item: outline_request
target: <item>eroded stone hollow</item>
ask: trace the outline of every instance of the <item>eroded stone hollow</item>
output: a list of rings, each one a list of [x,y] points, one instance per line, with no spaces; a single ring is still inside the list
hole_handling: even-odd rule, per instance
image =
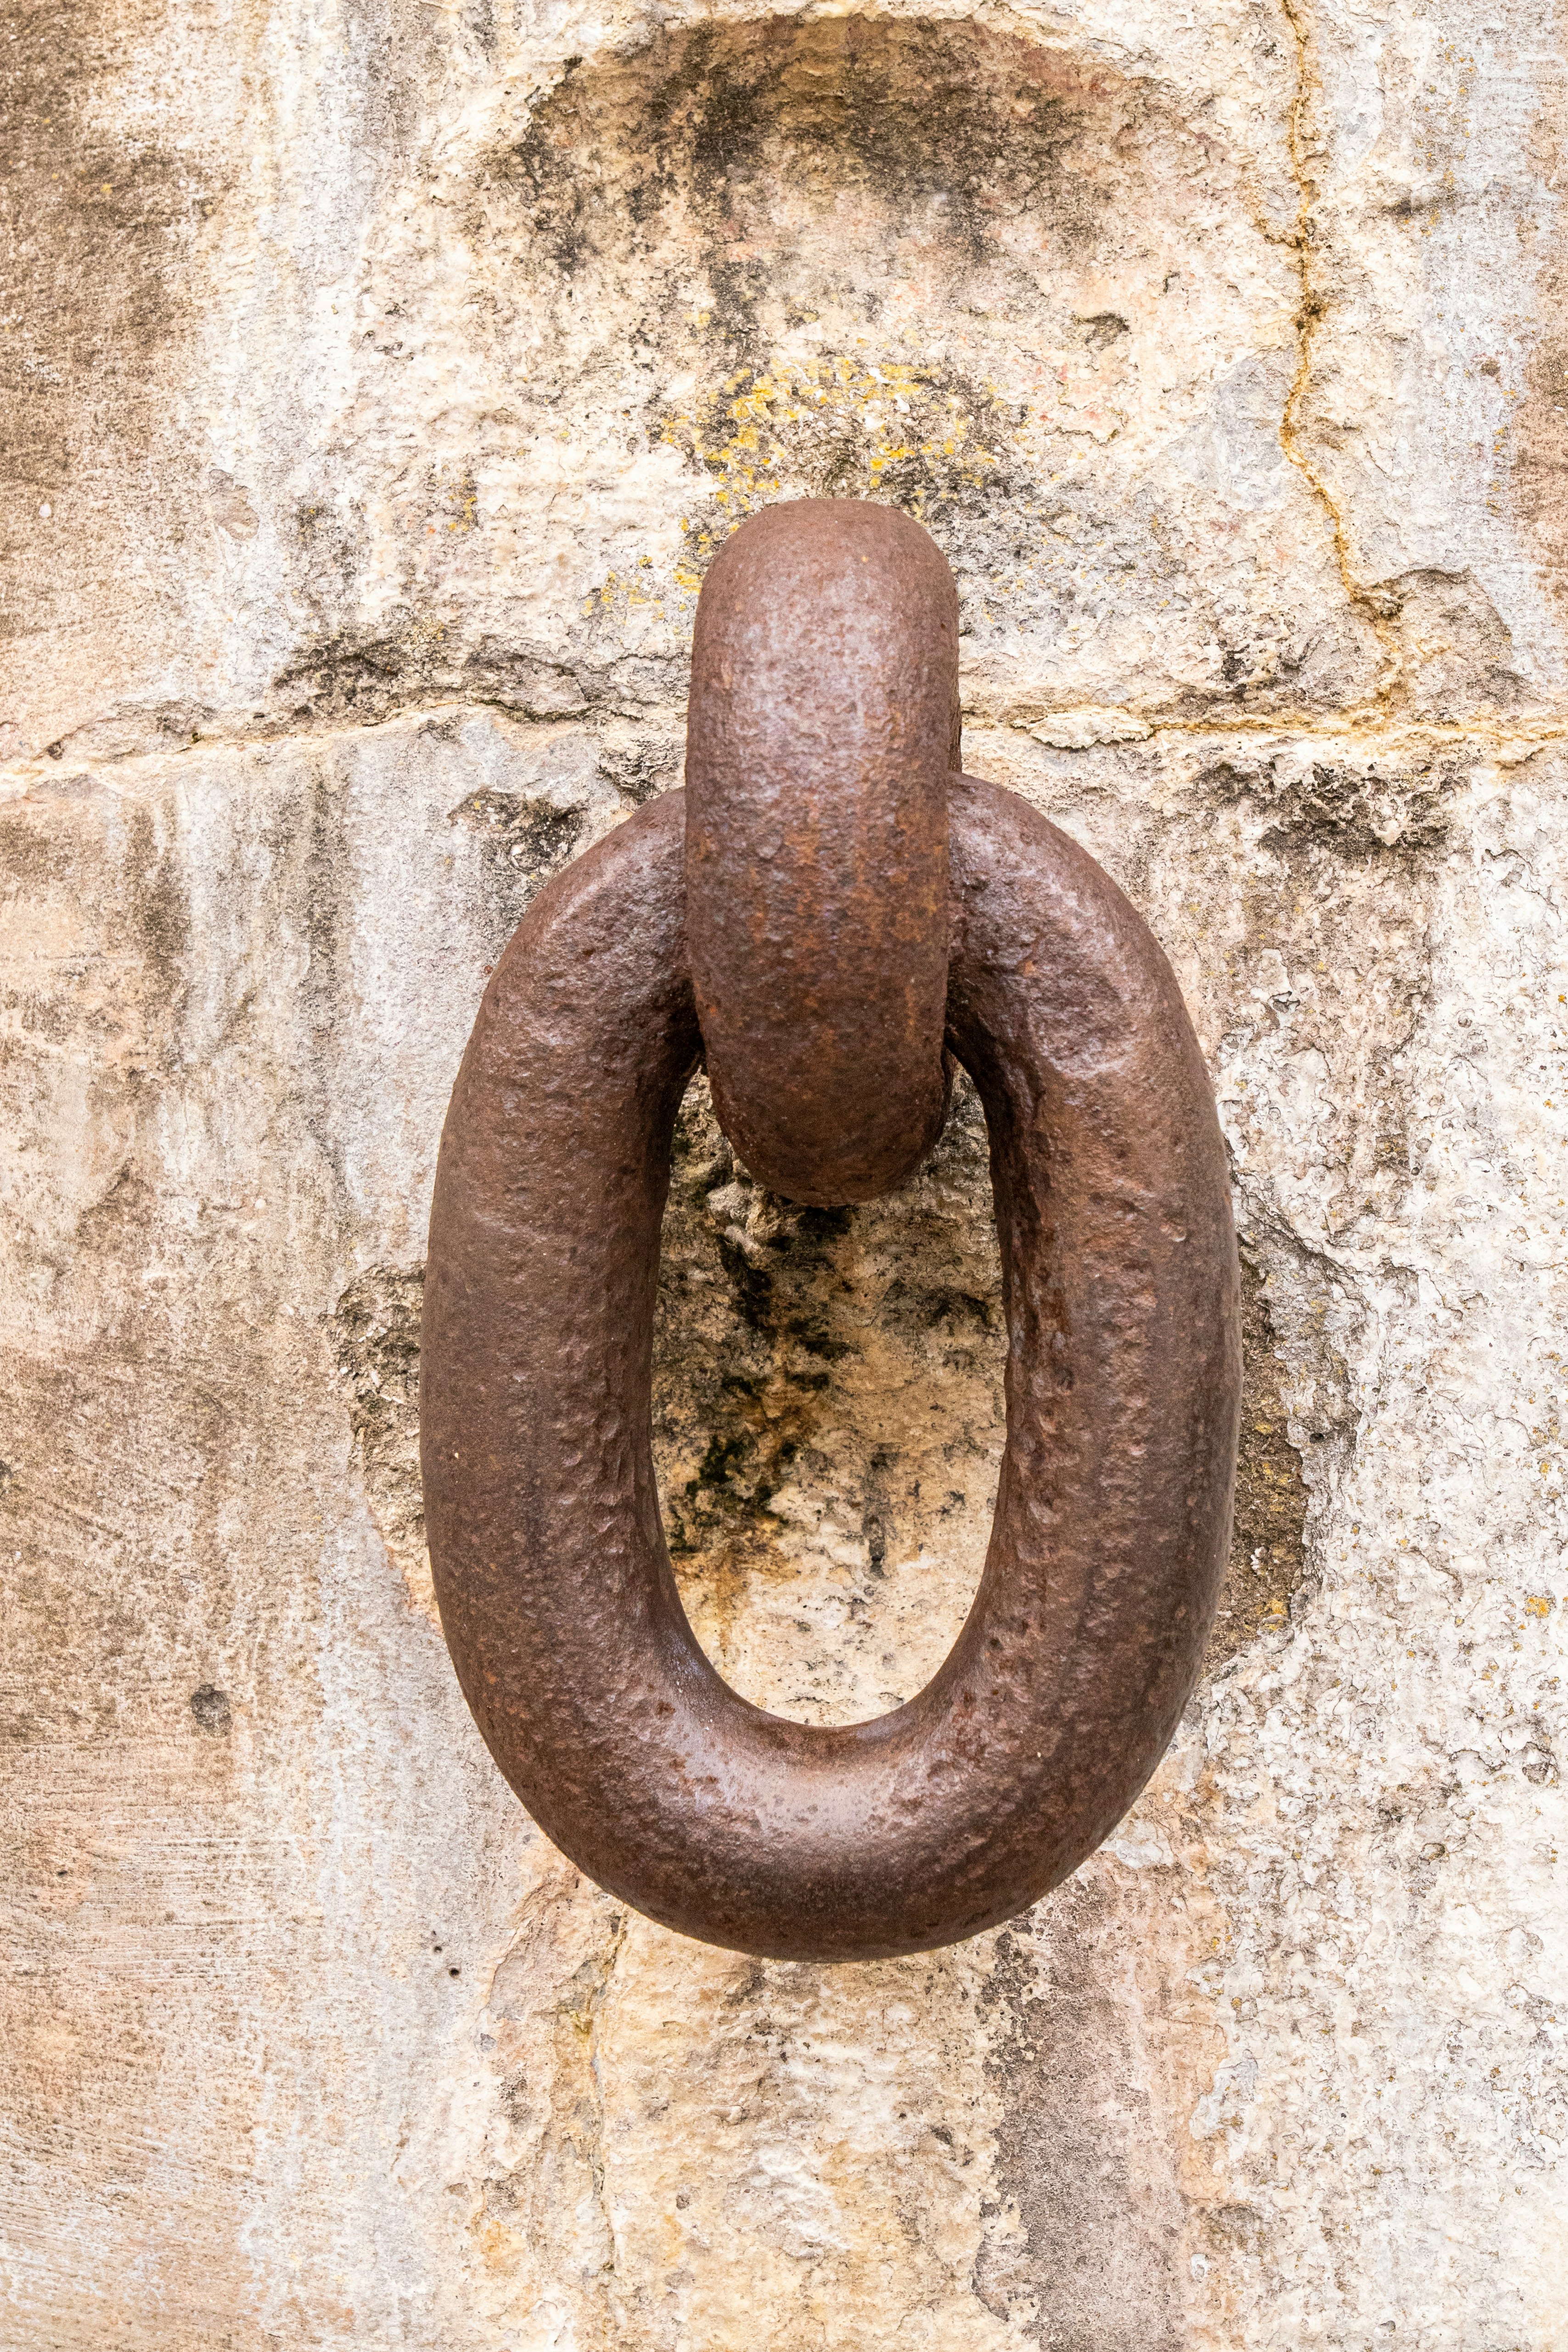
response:
[[[663,1248],[654,1379],[655,1457],[673,1562],[693,1630],[741,1695],[806,1721],[845,1722],[874,1716],[915,1695],[943,1661],[968,1610],[983,1565],[1006,1431],[1002,1382],[1007,1346],[983,1113],[971,1082],[961,1074],[940,1146],[910,1188],[858,1209],[803,1209],[759,1190],[736,1161],[713,1116],[706,1078],[695,1080],[681,1116]]]
[[[711,552],[743,515],[778,494],[886,498],[929,526],[960,581],[971,675],[991,649],[1034,667],[1086,654],[1137,700],[1166,681],[1265,703],[1329,661],[1359,660],[1357,632],[1313,627],[1320,560],[1275,577],[1269,613],[1237,608],[1236,544],[1315,502],[1282,457],[1277,431],[1291,377],[1253,352],[1257,305],[1295,299],[1272,232],[1216,122],[1190,120],[1166,84],[1120,74],[1080,47],[1031,43],[971,22],[852,16],[703,25],[570,64],[517,127],[476,157],[466,228],[486,290],[473,330],[493,392],[494,421],[458,530],[508,510],[508,480],[530,501],[557,483],[558,562],[528,583],[529,643],[567,642],[580,690],[616,700],[680,691],[675,639]],[[1199,580],[1225,614],[1226,664],[1134,613],[1158,580],[1162,610]],[[1168,530],[1160,509],[1176,496],[1215,533]],[[519,664],[492,638],[476,657],[497,673]]]
[[[625,415],[695,471],[683,527],[687,564],[698,571],[727,525],[784,482],[821,495],[887,496],[926,521],[992,535],[999,509],[1038,488],[1031,454],[1014,440],[1026,407],[998,382],[990,328],[1009,320],[1080,354],[1082,373],[1102,387],[1117,374],[1128,321],[1110,310],[1082,315],[1080,275],[1113,211],[1140,178],[1125,136],[1144,110],[1113,78],[1084,79],[1056,56],[973,26],[856,19],[713,26],[658,39],[634,58],[568,74],[517,145],[497,159],[486,232],[493,237],[517,207],[519,262],[549,316],[539,357],[550,379],[625,383],[625,358],[647,353],[646,383]],[[606,341],[591,324],[609,316],[625,323]]]

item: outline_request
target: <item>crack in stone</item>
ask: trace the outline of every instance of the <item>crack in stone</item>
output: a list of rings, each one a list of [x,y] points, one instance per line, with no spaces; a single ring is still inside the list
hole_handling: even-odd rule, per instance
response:
[[[609,1946],[587,2001],[588,2072],[594,2092],[591,2137],[586,2152],[594,2200],[600,2212],[609,2252],[607,2290],[612,2297],[620,2266],[620,2250],[605,2186],[604,2145],[607,2102],[603,2080],[601,2018],[612,1979],[625,1942],[627,1927],[625,1912],[619,1910],[612,1915]]]
[[[1388,610],[1354,571],[1346,519],[1321,473],[1313,467],[1304,448],[1299,420],[1312,379],[1313,343],[1328,308],[1328,296],[1316,281],[1312,265],[1314,212],[1322,189],[1309,164],[1306,122],[1313,99],[1322,94],[1322,83],[1311,58],[1314,37],[1301,0],[1280,0],[1295,51],[1295,85],[1289,114],[1288,141],[1291,172],[1300,197],[1290,243],[1296,257],[1301,300],[1296,315],[1297,362],[1281,415],[1280,441],[1286,458],[1299,472],[1330,520],[1336,566],[1348,601],[1373,628],[1384,657],[1385,669],[1375,688],[1375,704],[1386,709],[1402,677],[1404,660]]]
[[[1169,737],[1285,737],[1441,744],[1472,744],[1520,758],[1568,739],[1568,719],[1543,718],[1508,724],[1480,719],[1423,719],[1394,714],[1385,699],[1382,707],[1329,714],[1286,710],[1262,715],[1177,717],[1108,705],[1103,708],[1104,730],[1081,744],[1052,746],[1061,754],[1099,751],[1121,740],[1150,743]],[[232,753],[289,739],[291,730],[218,734],[121,757],[83,758],[64,776],[37,758],[0,766],[0,782],[31,795],[41,784],[78,793],[93,789],[101,774],[136,776],[147,767],[186,759],[195,751]],[[476,698],[462,697],[446,701],[415,703],[377,719],[309,730],[311,742],[353,741],[461,713],[495,712],[517,730],[559,729],[559,717],[537,717]],[[1006,730],[1028,734],[1057,714],[1033,701],[1021,709],[984,709],[965,705],[963,719],[977,730]],[[684,723],[684,705],[649,709],[648,727],[673,714]],[[667,764],[668,784],[679,783],[677,754]],[[1353,597],[1377,601],[1372,591],[1353,585]]]

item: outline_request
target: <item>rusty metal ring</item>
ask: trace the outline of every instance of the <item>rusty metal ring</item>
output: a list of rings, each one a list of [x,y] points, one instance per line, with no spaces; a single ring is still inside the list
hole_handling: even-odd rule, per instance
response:
[[[686,940],[708,1074],[721,1127],[755,1179],[795,1202],[831,1205],[873,1199],[910,1178],[942,1131],[949,1089],[943,1048],[947,973],[947,784],[958,761],[957,594],[951,572],[927,532],[899,510],[862,500],[787,500],[752,516],[719,550],[703,583],[694,638],[686,754]]]
[[[1216,1600],[1229,1523],[1239,1395],[1235,1255],[1224,1154],[1206,1073],[1174,977],[1148,929],[1093,860],[1014,795],[962,777],[950,790],[952,926],[946,1038],[978,1086],[988,1122],[1009,1333],[1008,1434],[988,1562],[971,1612],[941,1670],[911,1702],[875,1720],[841,1728],[800,1726],[742,1701],[705,1658],[682,1612],[662,1530],[649,1437],[651,1352],[660,1233],[676,1110],[701,1049],[685,948],[682,795],[658,800],[560,875],[536,900],[487,987],[453,1097],[437,1171],[424,1315],[422,1459],[442,1624],[468,1703],[499,1767],[544,1831],[596,1882],[670,1928],[758,1956],[842,1961],[936,1948],[1014,1916],[1071,1872],[1109,1832],[1154,1769],[1194,1683]]]

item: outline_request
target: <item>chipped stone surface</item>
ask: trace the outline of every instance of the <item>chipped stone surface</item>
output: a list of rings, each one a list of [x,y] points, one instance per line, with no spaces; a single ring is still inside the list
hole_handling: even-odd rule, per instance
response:
[[[1352,13],[1326,0],[780,10],[477,0],[115,0],[7,18],[4,783],[4,1684],[9,1739],[2,2344],[146,2352],[1564,2352],[1563,1402],[1568,1379],[1568,954],[1563,939],[1568,401],[1561,223],[1563,29],[1544,5]],[[1103,1852],[1028,1917],[950,1952],[859,1969],[762,1966],[670,1937],[582,1883],[520,1814],[465,1718],[433,1616],[415,1467],[416,1309],[440,1116],[485,974],[540,881],[678,776],[690,615],[710,551],[759,501],[804,491],[891,498],[926,521],[961,583],[967,764],[1031,798],[1099,856],[1154,923],[1193,1006],[1233,1150],[1248,1290],[1248,1401],[1235,1552],[1206,1677],[1155,1781]],[[747,1694],[810,1720],[852,1720],[907,1694],[941,1657],[978,1576],[1000,1438],[1000,1327],[981,1122],[971,1094],[908,1194],[839,1216],[776,1202],[732,1161],[697,1087],[687,1099],[665,1232],[654,1432],[667,1528],[699,1636]]]

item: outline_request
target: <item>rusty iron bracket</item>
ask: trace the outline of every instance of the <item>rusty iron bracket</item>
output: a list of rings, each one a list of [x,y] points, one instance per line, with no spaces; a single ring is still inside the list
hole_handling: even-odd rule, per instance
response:
[[[1014,1916],[1068,1874],[1109,1834],[1158,1763],[1197,1678],[1228,1541],[1239,1414],[1238,1276],[1226,1160],[1207,1073],[1174,976],[1147,927],[1095,862],[1018,796],[957,772],[956,598],[948,567],[921,528],[887,507],[810,499],[772,507],[740,528],[709,568],[695,624],[685,792],[664,794],[562,872],[537,898],[486,986],[444,1126],[431,1222],[422,1359],[422,1456],[431,1551],[443,1625],[465,1697],[497,1762],[538,1823],[590,1877],[649,1916],[690,1936],[763,1957],[841,1961],[930,1949]],[[800,1202],[859,1202],[907,1180],[941,1131],[951,1055],[972,1074],[987,1115],[1008,1327],[1008,1433],[987,1565],[968,1618],[940,1671],[907,1705],[848,1727],[804,1727],[741,1700],[705,1657],[681,1607],[662,1529],[649,1433],[653,1308],[674,1116],[705,1056],[724,1130],[758,1179]]]

